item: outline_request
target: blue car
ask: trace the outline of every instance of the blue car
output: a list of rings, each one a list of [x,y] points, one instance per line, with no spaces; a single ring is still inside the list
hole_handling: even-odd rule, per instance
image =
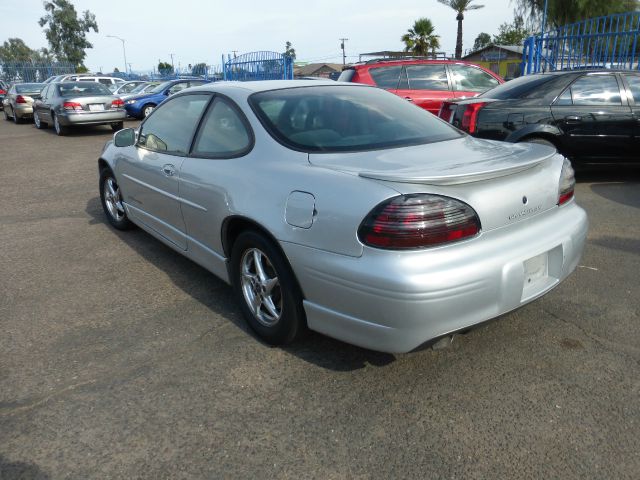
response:
[[[204,84],[210,82],[208,80],[198,79],[178,79],[169,81],[162,83],[148,93],[134,96],[125,101],[125,108],[129,116],[140,119],[146,118],[153,110],[157,106],[169,96],[174,94],[186,88]]]

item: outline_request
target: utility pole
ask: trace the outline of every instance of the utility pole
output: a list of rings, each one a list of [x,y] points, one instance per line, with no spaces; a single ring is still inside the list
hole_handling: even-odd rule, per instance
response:
[[[172,70],[174,67],[174,54],[172,53],[170,53],[171,60]]]
[[[237,56],[237,50],[232,50],[234,60]]]
[[[106,35],[106,37],[113,38],[120,40],[122,43],[124,59],[125,74],[127,74],[127,65],[126,54],[125,43],[125,39],[122,38],[114,35]]]
[[[346,38],[340,38],[339,40],[341,41],[341,45],[343,60],[343,66],[347,65],[346,64],[345,44],[345,41],[347,41],[350,39]]]

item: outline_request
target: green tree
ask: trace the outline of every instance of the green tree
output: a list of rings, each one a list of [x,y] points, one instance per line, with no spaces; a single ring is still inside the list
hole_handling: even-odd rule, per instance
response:
[[[638,9],[640,3],[636,0],[548,0],[547,21],[548,26],[557,27],[567,24],[576,22],[590,18],[631,11]],[[528,22],[528,26],[538,31],[539,30],[544,8],[544,0],[515,0],[516,8],[519,14],[523,16]]]
[[[504,23],[499,26],[499,33],[493,37],[493,43],[501,45],[519,45],[523,44],[524,40],[533,33],[525,27],[525,23],[523,17],[519,15],[516,15],[512,23]]]
[[[462,56],[463,34],[462,23],[464,19],[464,13],[468,11],[483,8],[485,5],[471,5],[475,0],[438,0],[438,2],[452,8],[457,14],[456,19],[458,23],[457,26],[457,35],[455,53],[455,58],[459,60]]]
[[[51,61],[51,57],[49,53],[46,49],[34,50],[27,46],[23,40],[19,38],[8,38],[0,48],[0,61],[7,62],[44,62]]]
[[[481,49],[491,44],[491,37],[488,33],[482,32],[476,38],[474,42],[473,48],[473,52]]]
[[[205,75],[207,71],[207,67],[206,63],[202,62],[194,65],[191,70],[191,74],[194,75],[199,76],[203,76]]]
[[[78,17],[75,7],[67,0],[53,0],[43,2],[46,13],[39,21],[39,25],[44,28],[45,35],[50,46],[51,51],[59,61],[65,61],[77,66],[82,65],[86,55],[85,50],[94,46],[86,40],[86,34],[91,30],[98,33],[98,26],[96,22],[95,15],[88,11],[84,11],[82,17]]]
[[[283,55],[291,57],[293,61],[294,60],[296,59],[296,52],[294,48],[292,46],[291,42],[287,41],[285,45],[285,51]]]
[[[408,30],[401,38],[405,45],[405,52],[411,52],[420,56],[425,56],[430,53],[435,54],[436,50],[440,48],[439,36],[435,34],[435,28],[429,18],[420,18],[414,22],[413,27]]]
[[[170,75],[174,73],[174,69],[173,67],[170,63],[166,62],[162,62],[160,61],[158,65],[158,71],[161,75],[166,76]]]

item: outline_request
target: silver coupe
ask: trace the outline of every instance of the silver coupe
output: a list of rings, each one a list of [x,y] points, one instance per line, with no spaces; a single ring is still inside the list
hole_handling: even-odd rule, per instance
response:
[[[570,162],[546,145],[512,144],[476,139],[386,91],[363,85],[313,81],[265,81],[240,83],[224,82],[193,87],[167,99],[135,130],[121,129],[105,147],[99,159],[100,196],[108,221],[117,229],[128,229],[135,224],[232,285],[249,326],[262,338],[273,345],[293,341],[306,327],[355,345],[387,352],[407,352],[428,341],[459,331],[515,309],[551,291],[578,266],[589,226],[586,215],[573,198],[575,181]]]

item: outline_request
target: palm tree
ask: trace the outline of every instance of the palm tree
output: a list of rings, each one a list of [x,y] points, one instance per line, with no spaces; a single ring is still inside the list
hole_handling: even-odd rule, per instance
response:
[[[471,5],[474,0],[438,0],[440,3],[448,6],[457,12],[456,19],[458,23],[457,28],[457,36],[455,54],[455,59],[460,59],[462,55],[462,22],[464,18],[464,12],[479,9],[484,7],[484,5]]]
[[[435,29],[430,19],[426,18],[420,18],[414,22],[413,28],[408,29],[407,33],[400,38],[405,44],[405,52],[411,52],[421,56],[427,56],[430,52],[433,56],[438,48],[440,48],[439,36],[434,34]]]

